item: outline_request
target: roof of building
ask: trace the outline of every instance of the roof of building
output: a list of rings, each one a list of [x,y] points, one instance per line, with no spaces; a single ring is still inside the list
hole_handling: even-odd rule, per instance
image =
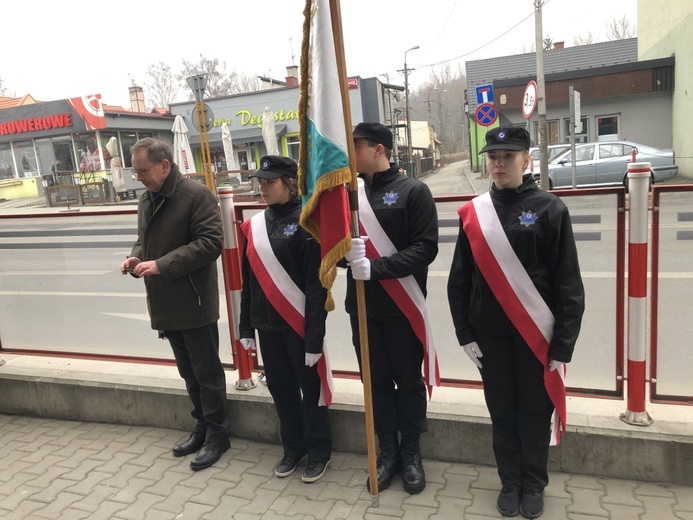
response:
[[[598,68],[637,62],[638,58],[637,38],[624,39],[578,46],[551,49],[543,53],[545,75],[555,74],[564,72]],[[499,80],[513,78],[536,76],[536,52],[466,62],[466,74],[470,108],[477,106],[475,93],[476,87]]]
[[[38,103],[29,93],[21,97],[0,97],[0,109],[11,108],[24,105],[33,104]]]

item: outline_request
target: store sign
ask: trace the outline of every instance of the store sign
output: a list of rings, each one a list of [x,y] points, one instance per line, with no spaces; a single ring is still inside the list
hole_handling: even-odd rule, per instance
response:
[[[73,126],[72,117],[68,112],[63,114],[59,114],[13,121],[5,122],[0,123],[0,135],[8,135],[67,127]]]
[[[263,114],[254,114],[249,110],[242,109],[238,111],[236,115],[241,126],[251,125],[260,127],[262,126]],[[285,121],[293,119],[298,119],[299,114],[297,110],[286,110],[282,109],[279,111],[274,113],[273,117],[275,122],[281,121]],[[231,118],[214,119],[213,127],[221,126],[225,123],[230,126],[231,122]]]

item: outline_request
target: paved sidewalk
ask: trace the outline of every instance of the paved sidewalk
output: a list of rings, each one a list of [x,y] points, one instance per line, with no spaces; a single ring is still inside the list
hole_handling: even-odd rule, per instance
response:
[[[198,472],[191,471],[188,465],[192,457],[175,458],[170,450],[187,432],[157,428],[77,422],[0,414],[0,519],[55,520],[93,519],[140,520],[293,519],[297,520],[416,519],[443,520],[501,518],[494,507],[499,485],[495,468],[424,460],[428,485],[421,494],[412,496],[402,490],[401,482],[397,477],[391,487],[378,495],[378,507],[372,507],[371,497],[365,486],[367,459],[364,455],[335,452],[325,477],[314,484],[304,484],[300,478],[302,466],[287,479],[273,477],[273,467],[281,456],[281,447],[231,438],[231,448],[214,467]],[[544,519],[596,519],[693,520],[693,488],[633,481],[553,473],[546,494]]]

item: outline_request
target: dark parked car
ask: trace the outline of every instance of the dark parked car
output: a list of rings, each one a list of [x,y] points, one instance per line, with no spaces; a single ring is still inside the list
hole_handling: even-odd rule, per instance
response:
[[[581,187],[588,187],[618,185],[623,185],[628,189],[627,166],[632,160],[633,151],[636,152],[635,162],[649,162],[651,166],[651,184],[658,183],[674,177],[678,174],[678,168],[675,164],[675,158],[673,150],[655,148],[651,146],[629,141],[609,141],[577,144],[575,148],[576,168],[576,186]],[[553,158],[548,165],[550,188],[572,188],[572,172],[571,151],[568,150]],[[537,172],[534,178],[538,178]]]

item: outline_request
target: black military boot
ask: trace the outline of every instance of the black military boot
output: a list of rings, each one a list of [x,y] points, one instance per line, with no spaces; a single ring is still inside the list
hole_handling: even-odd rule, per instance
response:
[[[397,434],[386,434],[378,433],[379,445],[379,453],[377,461],[377,467],[378,489],[380,491],[387,489],[391,484],[393,478],[396,474],[401,473],[402,465]],[[370,483],[368,478],[365,486],[370,490]]]
[[[412,494],[417,494],[424,490],[426,485],[425,474],[423,467],[420,453],[419,440],[420,435],[402,435],[401,449],[403,470],[402,477],[404,490]]]

